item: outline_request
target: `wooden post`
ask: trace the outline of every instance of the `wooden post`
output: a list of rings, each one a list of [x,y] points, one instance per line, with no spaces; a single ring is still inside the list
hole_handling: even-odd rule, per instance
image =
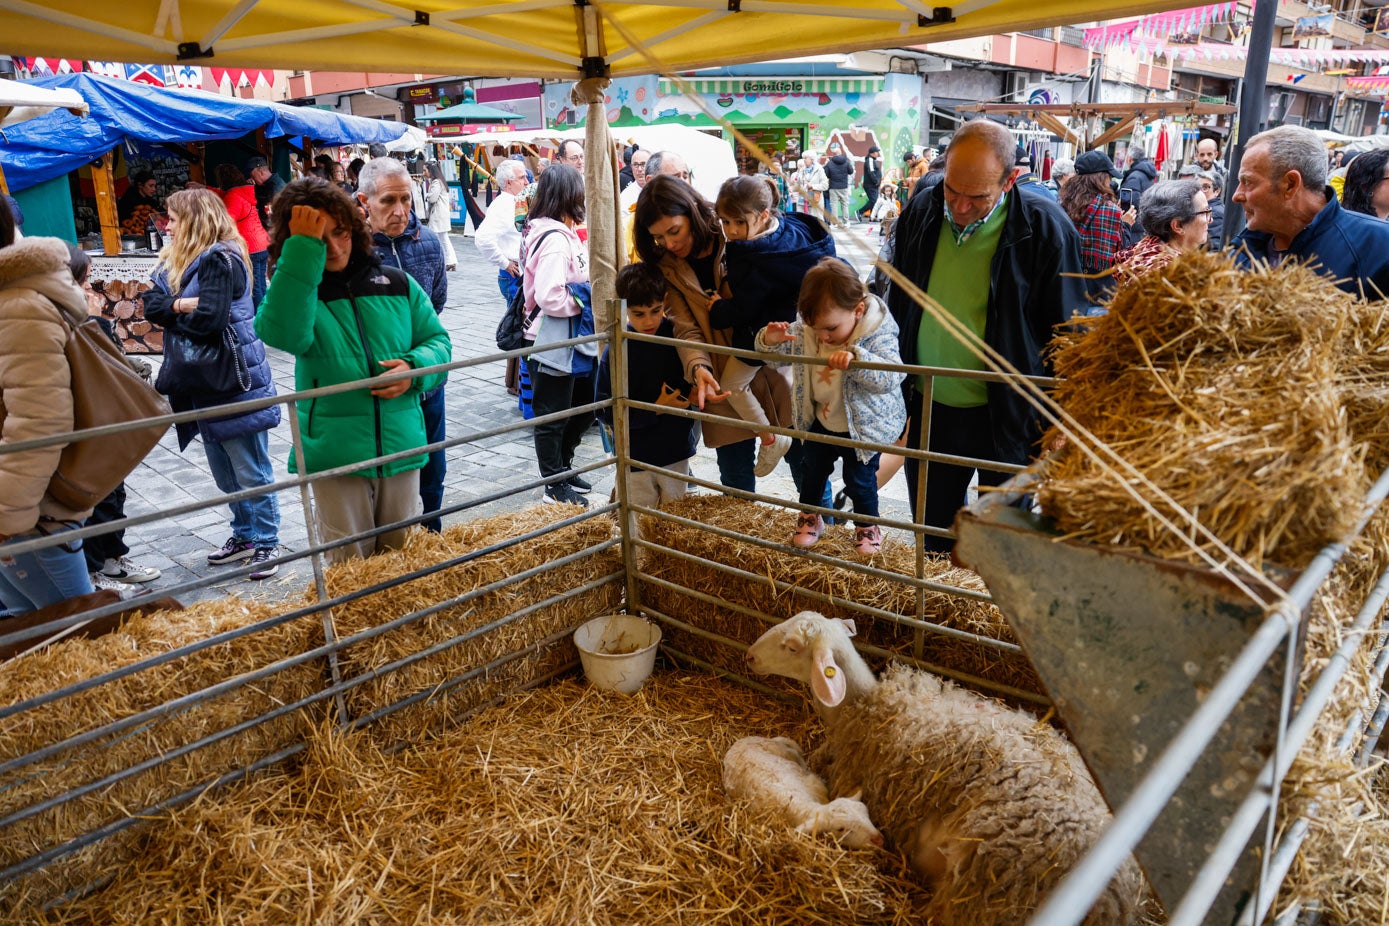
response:
[[[197,155],[197,159],[189,162],[189,179],[206,185],[208,182],[205,157],[205,142],[193,142],[188,145],[189,150]]]
[[[112,171],[113,161],[113,152],[109,151],[91,166],[104,250],[106,255],[112,256],[121,253],[121,233],[119,223]]]
[[[7,180],[3,170],[3,165],[0,165],[0,193],[3,193],[7,195],[10,193]]]

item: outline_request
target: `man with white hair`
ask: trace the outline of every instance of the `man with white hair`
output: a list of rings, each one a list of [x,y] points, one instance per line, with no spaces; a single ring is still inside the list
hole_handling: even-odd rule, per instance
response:
[[[508,158],[498,163],[494,176],[500,191],[488,207],[484,219],[476,229],[475,242],[478,250],[497,270],[497,279],[504,306],[509,305],[516,287],[520,285],[520,250],[521,238],[519,226],[524,220],[526,212],[526,202],[523,195],[528,185],[526,166],[522,161]],[[505,383],[510,394],[520,396],[519,361],[512,357],[506,364]]]
[[[1244,206],[1247,228],[1233,243],[1238,265],[1248,268],[1255,262],[1276,266],[1290,259],[1316,266],[1317,271],[1335,280],[1341,289],[1373,299],[1389,293],[1389,224],[1374,217],[1342,209],[1327,182],[1328,168],[1324,145],[1313,131],[1299,126],[1280,126],[1250,138],[1240,166],[1234,201]]]
[[[383,264],[400,268],[416,281],[429,297],[436,313],[441,315],[447,298],[447,280],[443,247],[436,234],[421,224],[412,207],[412,182],[407,168],[393,157],[371,159],[360,171],[357,197],[367,212],[377,256]],[[437,512],[441,505],[446,467],[444,451],[430,453],[428,462],[420,474],[420,493],[424,512]],[[443,384],[421,396],[428,443],[443,441],[446,436]],[[420,524],[427,530],[438,532],[443,528],[438,514]]]

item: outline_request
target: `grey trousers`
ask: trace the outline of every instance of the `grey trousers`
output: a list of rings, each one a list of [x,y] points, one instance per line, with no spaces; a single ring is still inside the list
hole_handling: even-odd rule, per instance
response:
[[[316,522],[320,533],[320,542],[328,542],[419,515],[422,511],[419,489],[419,469],[384,478],[349,475],[328,478],[314,482],[312,488]],[[329,550],[326,555],[329,563],[338,563],[355,556],[368,557],[376,552],[399,548],[404,545],[407,529],[397,529]]]

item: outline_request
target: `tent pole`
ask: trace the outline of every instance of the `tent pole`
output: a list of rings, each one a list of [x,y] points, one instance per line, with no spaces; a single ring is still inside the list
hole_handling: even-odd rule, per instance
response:
[[[1269,60],[1278,0],[1255,0],[1253,23],[1247,47],[1246,67],[1240,90],[1237,140],[1230,153],[1226,188],[1222,193],[1227,203],[1221,245],[1225,245],[1244,228],[1243,208],[1232,199],[1244,150],[1249,138],[1261,131],[1267,115],[1266,90]]]
[[[2,164],[0,164],[0,193],[7,195],[9,195],[10,191],[7,180],[4,173]]]
[[[121,237],[113,177],[113,151],[108,151],[92,164],[92,173],[104,251],[107,256],[113,256],[121,253]]]

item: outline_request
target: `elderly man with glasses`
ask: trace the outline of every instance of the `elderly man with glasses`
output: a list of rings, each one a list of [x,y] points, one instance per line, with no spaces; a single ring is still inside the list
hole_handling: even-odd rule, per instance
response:
[[[584,169],[584,162],[585,154],[582,144],[576,140],[566,139],[560,143],[556,156],[556,163],[565,163],[579,171],[582,177]]]
[[[1008,129],[984,118],[965,123],[948,146],[943,175],[924,177],[896,223],[893,266],[978,339],[986,343],[1024,375],[1051,375],[1042,354],[1058,325],[1088,305],[1081,272],[1079,235],[1068,217],[1047,193],[1016,188],[1015,143]],[[908,447],[921,447],[924,396],[930,396],[929,449],[961,457],[1024,465],[1035,452],[1043,431],[1036,413],[1009,385],[964,377],[907,377]],[[985,370],[982,360],[898,285],[888,290],[887,302],[900,330],[903,363],[968,370]],[[922,524],[948,529],[965,498],[976,467],[933,462],[928,467]],[[908,491],[915,514],[918,462],[907,460]],[[927,551],[950,552],[954,541],[944,537],[926,536]],[[1007,474],[978,469],[980,486],[1001,485]]]
[[[1318,272],[1337,281],[1338,288],[1373,299],[1389,294],[1389,222],[1342,208],[1327,182],[1327,161],[1324,144],[1313,131],[1299,126],[1280,126],[1250,138],[1239,169],[1238,186],[1232,200],[1244,206],[1247,228],[1233,243],[1238,264],[1247,268],[1256,262],[1276,267],[1290,259],[1316,266]]]

